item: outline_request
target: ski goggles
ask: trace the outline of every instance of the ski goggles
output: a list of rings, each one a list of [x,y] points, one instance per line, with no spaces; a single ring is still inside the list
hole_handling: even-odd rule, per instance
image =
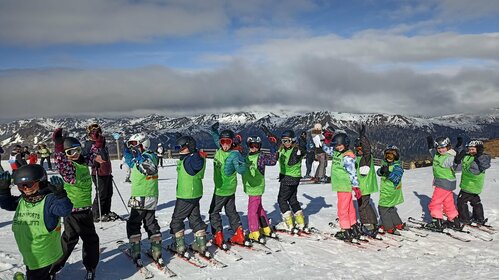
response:
[[[130,148],[135,147],[139,145],[139,142],[135,140],[132,140],[127,142],[127,147]]]
[[[97,124],[96,123],[89,125],[87,128],[87,132],[90,132],[94,130],[100,129],[100,126]]]
[[[73,148],[67,149],[65,150],[65,154],[68,156],[73,156],[77,154],[81,153],[81,147],[78,146]]]
[[[23,189],[25,188],[30,189],[36,184],[40,182],[41,181],[27,181],[29,182],[24,182],[17,184],[16,184],[19,189]]]
[[[232,139],[228,138],[223,138],[219,140],[220,144],[223,145],[232,145],[233,142]]]
[[[293,141],[293,139],[289,138],[285,138],[281,139],[281,142],[284,144],[292,143]]]
[[[248,147],[251,148],[259,148],[261,147],[261,143],[253,142],[252,142],[248,144]]]

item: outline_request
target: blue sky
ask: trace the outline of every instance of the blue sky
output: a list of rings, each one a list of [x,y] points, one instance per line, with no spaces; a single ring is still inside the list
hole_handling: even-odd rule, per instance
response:
[[[0,109],[6,118],[76,114],[112,115],[157,113],[174,114],[250,110],[269,111],[277,107],[288,110],[313,111],[319,110],[439,115],[466,112],[482,112],[499,105],[499,4],[496,0],[348,1],[318,1],[296,0],[287,1],[157,0],[140,1],[108,0],[69,1],[47,0],[8,1],[0,0],[0,81]],[[436,100],[442,100],[442,106],[433,106]],[[18,110],[21,105],[27,110]]]

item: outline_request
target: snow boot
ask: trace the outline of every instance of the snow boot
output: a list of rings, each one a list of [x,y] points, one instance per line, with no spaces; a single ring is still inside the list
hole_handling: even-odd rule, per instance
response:
[[[161,234],[154,234],[149,238],[151,246],[150,251],[153,260],[158,261],[162,256],[162,249],[161,242],[162,244]]]
[[[265,240],[264,236],[260,234],[260,230],[256,231],[254,231],[249,233],[248,237],[250,241],[265,244]]]
[[[191,247],[192,247],[192,251],[193,250],[200,253],[201,255],[205,255],[207,248],[207,244],[206,246],[207,241],[206,238],[206,234],[205,230],[198,230],[194,235],[195,239],[194,242]]]
[[[141,235],[139,234],[134,235],[130,236],[129,240],[130,246],[130,254],[134,262],[137,262],[137,260],[141,259]]]
[[[95,270],[87,270],[86,273],[85,280],[94,280],[95,278]]]
[[[438,232],[442,232],[444,228],[442,219],[434,218],[433,218],[431,223],[429,223],[424,227],[430,230]]]
[[[236,230],[234,234],[230,239],[230,242],[233,243],[246,246],[250,245],[250,242],[246,240],[246,238],[242,226],[239,226]]]
[[[292,232],[294,228],[294,225],[291,211],[288,211],[282,214],[283,221],[276,225],[275,229],[285,231]]]
[[[214,244],[219,248],[223,250],[228,250],[228,247],[225,241],[224,236],[222,231],[218,231],[215,233],[214,240]]]
[[[175,232],[174,248],[177,254],[182,255],[184,255],[187,249],[185,245],[184,235],[184,231],[182,230],[176,233]]]
[[[295,219],[296,227],[298,230],[303,231],[305,227],[305,219],[302,210],[298,210],[294,215]]]

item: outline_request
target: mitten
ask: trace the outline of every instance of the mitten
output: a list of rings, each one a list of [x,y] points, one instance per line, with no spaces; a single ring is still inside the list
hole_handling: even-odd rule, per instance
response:
[[[58,176],[52,176],[50,179],[50,184],[48,184],[48,188],[53,192],[54,196],[58,198],[62,198],[67,196],[67,194],[64,188],[64,182],[62,178]]]

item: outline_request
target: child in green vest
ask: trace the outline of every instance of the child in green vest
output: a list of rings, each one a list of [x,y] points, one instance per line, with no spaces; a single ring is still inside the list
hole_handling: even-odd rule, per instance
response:
[[[360,230],[353,228],[357,224],[356,211],[353,202],[352,191],[354,191],[357,199],[360,199],[359,185],[355,167],[355,154],[349,149],[350,139],[347,134],[341,131],[336,133],[332,138],[331,147],[324,145],[323,150],[332,157],[331,176],[331,180],[332,190],[337,192],[338,204],[337,212],[341,229],[335,235],[337,239],[353,242],[360,237]]]
[[[250,232],[249,239],[256,242],[265,243],[265,238],[262,236],[272,237],[272,231],[264,208],[262,204],[262,198],[265,188],[265,166],[274,166],[277,162],[277,138],[272,136],[268,137],[271,144],[270,154],[262,153],[260,151],[263,142],[259,136],[251,136],[247,138],[246,144],[249,150],[246,160],[247,168],[246,172],[242,176],[245,192],[248,196],[248,224]]]
[[[464,149],[454,158],[454,166],[457,167],[457,165],[462,164],[462,173],[460,185],[461,190],[458,196],[457,203],[460,221],[464,224],[468,224],[475,223],[479,225],[482,225],[486,223],[486,219],[484,217],[483,206],[479,195],[483,189],[485,177],[485,170],[490,168],[490,156],[483,153],[484,149],[483,142],[479,140],[471,140],[466,146],[468,150]],[[468,206],[468,201],[473,208],[472,217],[470,217]]]
[[[380,168],[378,169],[377,174],[381,178],[380,187],[380,193],[378,207],[381,223],[379,231],[381,233],[386,233],[401,235],[397,230],[401,230],[405,227],[398,214],[396,206],[404,202],[402,187],[402,182],[401,182],[404,171],[399,162],[400,156],[400,151],[395,145],[390,145],[384,151],[384,159]]]
[[[279,160],[280,172],[279,176],[280,186],[278,196],[278,203],[282,215],[283,221],[275,226],[276,230],[291,232],[300,231],[308,232],[308,228],[306,227],[304,214],[297,198],[297,190],[300,183],[302,159],[306,154],[306,139],[302,140],[301,137],[298,145],[294,130],[285,130],[281,135],[281,140],[282,144],[279,150]],[[268,136],[270,133],[267,128],[264,128]],[[293,222],[293,212],[294,214],[295,222]]]
[[[434,154],[433,161],[433,173],[434,177],[433,186],[434,189],[431,201],[428,206],[432,218],[432,222],[426,226],[429,229],[437,231],[442,231],[445,225],[457,229],[462,229],[458,217],[458,213],[454,201],[454,194],[453,192],[456,188],[456,178],[454,168],[453,166],[456,153],[452,148],[450,139],[447,137],[439,137],[432,143],[432,139],[430,135],[427,139],[429,152]],[[443,217],[444,215],[448,216],[444,226]]]
[[[11,177],[9,172],[0,173],[0,207],[9,211],[16,210],[13,220],[12,229],[17,245],[23,257],[23,261],[26,266],[26,279],[43,280],[55,279],[55,271],[52,271],[52,267],[63,255],[63,250],[61,244],[61,231],[60,218],[70,215],[73,206],[67,196],[62,178],[53,176],[48,183],[46,171],[40,164],[21,166],[13,175],[14,183],[21,193],[20,197],[11,195],[10,191]]]
[[[246,238],[239,215],[237,212],[235,202],[235,195],[237,184],[237,173],[242,174],[246,171],[246,162],[239,151],[233,150],[235,135],[231,130],[224,130],[218,133],[219,123],[217,122],[211,126],[211,133],[215,143],[218,147],[214,159],[214,177],[215,188],[209,211],[212,233],[214,236],[214,244],[218,247],[224,250],[229,249],[224,240],[222,221],[220,214],[222,208],[225,208],[225,212],[229,219],[231,229],[235,232],[231,238],[229,242],[241,245],[249,246],[250,242]]]
[[[138,133],[131,136],[127,143],[127,147],[124,151],[126,162],[131,170],[131,196],[129,200],[128,205],[131,209],[129,218],[126,225],[128,238],[130,243],[130,253],[135,263],[140,266],[142,264],[141,255],[141,225],[143,225],[148,235],[151,246],[150,253],[153,259],[159,262],[163,262],[162,258],[162,240],[160,227],[156,218],[155,214],[158,202],[159,193],[158,188],[158,160],[155,154],[149,150],[150,145],[150,141],[145,133]]]
[[[190,136],[182,136],[176,140],[176,148],[179,152],[180,156],[177,167],[177,179],[176,196],[177,198],[170,225],[170,233],[174,235],[174,248],[177,253],[181,255],[185,254],[187,250],[184,239],[184,219],[188,219],[190,227],[194,233],[195,240],[191,248],[204,256],[206,253],[206,225],[201,217],[200,210],[200,200],[203,195],[203,181],[206,165],[206,161],[202,154],[196,149],[196,142],[194,138]]]
[[[98,262],[100,253],[99,248],[99,238],[95,230],[91,209],[92,203],[92,183],[87,161],[82,155],[82,146],[78,139],[71,137],[63,137],[63,133],[62,128],[58,128],[53,133],[52,138],[55,144],[55,164],[60,174],[64,180],[64,187],[73,205],[72,214],[64,218],[64,231],[62,234],[62,245],[64,253],[63,258],[53,267],[54,271],[57,271],[63,267],[81,237],[83,242],[82,251],[83,264],[87,271],[87,279],[93,279]]]
[[[362,232],[370,236],[375,237],[377,233],[377,216],[374,207],[371,203],[370,194],[378,192],[378,186],[375,167],[370,143],[365,134],[365,125],[362,125],[359,131],[359,138],[357,138],[354,144],[356,155],[356,169],[361,195],[360,199],[357,200],[360,220],[362,224]]]

